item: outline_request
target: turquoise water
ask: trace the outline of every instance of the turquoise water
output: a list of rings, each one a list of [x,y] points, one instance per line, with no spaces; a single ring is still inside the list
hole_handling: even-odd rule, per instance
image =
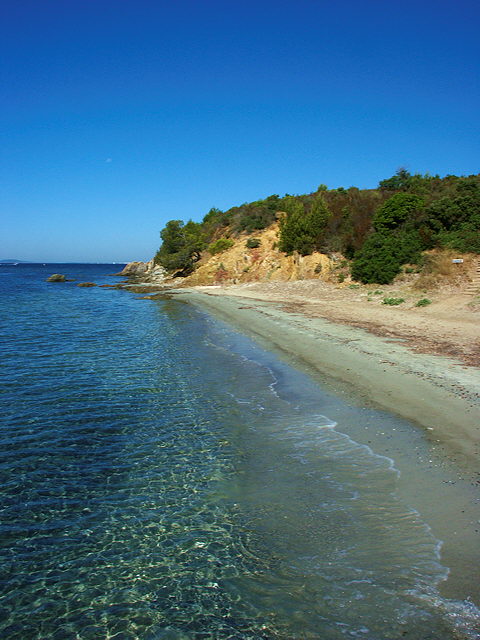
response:
[[[7,639],[175,639],[194,638],[279,639],[314,638],[421,639],[474,638],[474,609],[467,604],[442,600],[436,588],[448,573],[439,556],[441,542],[433,537],[427,524],[397,497],[395,463],[350,440],[323,410],[333,399],[309,380],[231,329],[192,306],[176,300],[141,301],[121,290],[76,288],[75,283],[47,284],[43,280],[54,271],[101,284],[115,282],[108,274],[119,268],[109,265],[22,265],[0,267],[1,324],[0,509],[0,637]]]

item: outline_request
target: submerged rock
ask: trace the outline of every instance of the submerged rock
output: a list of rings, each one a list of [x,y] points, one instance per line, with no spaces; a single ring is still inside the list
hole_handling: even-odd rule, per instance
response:
[[[65,275],[56,273],[57,274],[53,274],[46,279],[47,282],[66,282],[66,277]]]
[[[77,286],[80,287],[93,287],[97,286],[96,283],[90,282],[85,282],[81,283],[78,283]]]

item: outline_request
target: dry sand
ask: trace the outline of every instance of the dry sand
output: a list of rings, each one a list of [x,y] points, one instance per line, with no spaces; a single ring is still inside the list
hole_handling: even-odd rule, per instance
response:
[[[480,389],[478,313],[469,308],[466,296],[445,295],[426,308],[413,308],[414,300],[406,301],[409,308],[389,307],[380,303],[382,296],[360,290],[342,290],[316,280],[284,283],[263,283],[223,286],[209,286],[175,290],[175,294],[203,308],[249,335],[290,363],[309,372],[333,392],[357,405],[386,410],[408,420],[407,426],[392,433],[362,431],[352,426],[349,435],[369,445],[376,452],[393,458],[401,473],[399,489],[403,499],[420,512],[437,537],[443,541],[442,559],[452,572],[441,590],[445,596],[461,599],[470,597],[479,605],[478,569],[480,564],[480,507],[478,493],[480,486]]]
[[[282,303],[284,310],[312,317],[321,317],[335,322],[363,328],[377,335],[403,339],[410,348],[420,352],[449,356],[464,363],[480,367],[480,309],[472,309],[472,297],[452,290],[442,293],[422,293],[391,286],[364,287],[359,285],[352,285],[355,289],[346,286],[341,288],[317,279],[288,282],[266,282],[237,285],[195,287],[196,290],[215,295],[226,295]],[[385,297],[405,297],[406,302],[400,306],[392,307],[381,303]],[[415,302],[427,296],[434,302],[426,307],[414,307]]]
[[[245,285],[196,287],[196,291],[204,294],[204,303],[228,316],[229,320],[259,335],[320,373],[352,385],[357,391],[379,406],[436,431],[456,454],[478,465],[480,453],[480,313],[469,310],[464,296],[448,295],[426,307],[404,309],[381,304],[383,296],[342,289],[315,280],[284,283],[258,283]],[[214,302],[214,296],[222,296],[223,302]]]

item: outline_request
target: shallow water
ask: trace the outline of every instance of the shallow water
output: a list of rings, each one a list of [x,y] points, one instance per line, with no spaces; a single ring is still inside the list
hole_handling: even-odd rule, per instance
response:
[[[18,266],[0,267],[2,369],[1,375],[0,460],[1,525],[0,534],[0,637],[13,639],[184,638],[317,638],[422,639],[473,638],[476,610],[468,604],[441,599],[437,587],[448,571],[439,558],[440,544],[421,517],[398,498],[396,463],[351,440],[323,411],[334,402],[331,395],[244,337],[194,307],[175,300],[139,301],[125,291],[77,288],[74,283],[46,284],[45,278],[55,271],[99,283],[112,282],[113,265]]]

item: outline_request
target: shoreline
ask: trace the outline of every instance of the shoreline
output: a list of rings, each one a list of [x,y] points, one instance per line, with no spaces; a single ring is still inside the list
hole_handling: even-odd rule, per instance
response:
[[[227,292],[214,292],[203,289],[174,289],[175,295],[200,304],[235,326],[280,351],[300,365],[324,379],[328,378],[347,386],[352,394],[366,399],[376,406],[405,418],[435,433],[458,457],[457,461],[476,464],[480,463],[480,370],[444,356],[414,352],[395,338],[376,335],[363,328],[333,322],[324,318],[305,315],[301,308],[285,310],[284,303],[232,296]],[[456,425],[452,434],[452,424]]]
[[[287,311],[281,301],[269,301],[230,295],[227,288],[164,289],[164,294],[171,294],[199,307],[248,336],[289,364],[307,373],[334,395],[355,405],[388,412],[409,421],[404,428],[391,433],[363,433],[354,427],[340,430],[380,454],[392,458],[400,473],[398,490],[400,497],[419,512],[442,543],[442,561],[450,570],[449,578],[438,587],[443,596],[453,599],[471,599],[480,606],[480,588],[477,575],[480,564],[480,506],[478,497],[480,445],[480,398],[479,370],[441,356],[415,352],[395,339],[374,335],[366,330],[303,314],[301,308]]]

